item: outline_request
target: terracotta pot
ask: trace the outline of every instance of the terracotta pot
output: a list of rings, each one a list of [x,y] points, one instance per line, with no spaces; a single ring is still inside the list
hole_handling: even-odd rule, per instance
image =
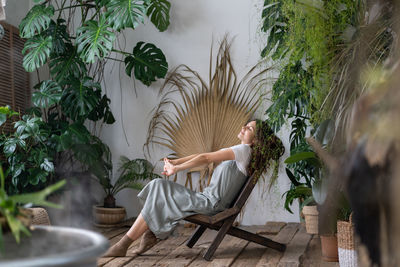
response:
[[[126,215],[126,211],[124,207],[109,208],[105,208],[100,206],[93,206],[93,217],[96,223],[101,224],[107,225],[111,225],[118,224],[124,221]]]
[[[325,261],[332,262],[338,262],[338,247],[337,238],[336,234],[334,235],[322,235],[320,236],[321,242],[322,255],[322,259]]]
[[[306,231],[310,234],[318,234],[318,214],[317,206],[304,206],[302,211],[305,217]]]

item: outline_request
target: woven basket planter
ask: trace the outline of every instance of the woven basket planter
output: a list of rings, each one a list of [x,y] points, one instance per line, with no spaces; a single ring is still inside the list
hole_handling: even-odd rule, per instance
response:
[[[109,208],[105,208],[100,206],[93,206],[93,217],[95,221],[97,224],[106,225],[115,225],[120,223],[125,220],[126,215],[126,211],[124,207]]]
[[[40,208],[39,207],[35,208],[29,208],[29,209],[32,213],[32,219],[31,224],[34,225],[51,225],[49,217],[47,212],[44,208]]]
[[[306,229],[307,233],[312,234],[318,234],[318,214],[317,206],[304,206],[302,211],[305,217]]]
[[[357,267],[358,263],[356,247],[354,236],[354,226],[352,222],[352,215],[350,215],[350,222],[344,221],[338,221],[337,224],[338,247],[339,259],[339,263],[341,267]]]

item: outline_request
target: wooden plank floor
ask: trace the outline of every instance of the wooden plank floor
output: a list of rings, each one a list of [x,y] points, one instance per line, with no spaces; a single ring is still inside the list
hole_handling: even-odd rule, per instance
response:
[[[162,241],[141,256],[134,256],[131,251],[141,242],[137,239],[130,247],[126,257],[108,258],[100,258],[97,265],[107,267],[133,266],[137,267],[150,266],[171,267],[187,266],[191,267],[200,266],[240,266],[245,267],[258,266],[310,266],[335,267],[340,265],[337,263],[330,263],[322,261],[320,241],[318,235],[311,235],[307,234],[304,227],[297,223],[269,222],[265,225],[261,226],[243,226],[242,228],[252,232],[264,235],[269,238],[287,245],[286,251],[282,253],[260,245],[230,236],[226,236],[215,253],[212,261],[207,261],[203,259],[203,255],[215,236],[217,231],[207,230],[192,249],[186,247],[185,242],[193,232],[194,228],[179,227],[170,238]],[[110,240],[111,245],[115,243],[125,234],[132,222],[133,221],[129,221],[125,224],[117,228],[96,228],[94,229]]]

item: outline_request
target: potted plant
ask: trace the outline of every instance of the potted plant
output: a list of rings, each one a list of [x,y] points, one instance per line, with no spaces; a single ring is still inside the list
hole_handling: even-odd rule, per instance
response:
[[[299,171],[303,178],[304,182],[298,181],[295,176],[289,168],[286,168],[286,173],[294,186],[286,192],[285,208],[289,211],[291,211],[289,207],[295,199],[300,199],[300,209],[304,215],[307,233],[312,234],[318,234],[318,213],[317,204],[322,204],[326,196],[326,184],[320,175],[322,165],[316,154],[310,150],[305,152],[300,152],[289,157],[285,161],[286,164],[293,164],[300,163],[305,161],[305,166],[308,166],[307,171]]]
[[[125,1],[89,1],[79,3],[59,1],[36,1],[19,26],[20,37],[26,39],[23,51],[23,66],[28,73],[36,71],[46,64],[49,68],[49,76],[47,80],[38,79],[38,84],[34,86],[32,97],[32,107],[25,115],[21,114],[15,125],[16,133],[5,133],[0,143],[0,147],[9,171],[5,171],[6,179],[13,182],[6,184],[7,190],[23,193],[41,189],[63,177],[70,176],[71,170],[86,172],[88,164],[100,156],[96,147],[98,141],[87,125],[102,123],[111,124],[115,121],[109,105],[110,100],[101,88],[104,65],[108,59],[125,62],[126,75],[134,77],[149,86],[154,80],[165,77],[168,67],[165,56],[154,44],[140,42],[130,51],[120,51],[113,48],[119,32],[129,29],[135,29],[147,17],[161,31],[165,31],[169,24],[170,3],[166,1],[143,1],[137,3],[133,0]],[[0,123],[6,116],[2,113]]]
[[[337,224],[338,251],[338,257],[340,266],[345,266],[354,267],[358,266],[357,252],[355,238],[355,231],[353,222],[352,217],[352,210],[347,200],[343,198],[339,211],[339,214]]]
[[[125,208],[116,205],[115,195],[122,190],[128,188],[139,190],[143,188],[141,181],[148,179],[160,178],[162,177],[152,172],[154,168],[150,162],[144,159],[135,159],[131,160],[124,156],[120,157],[119,177],[117,179],[114,183],[110,182],[113,174],[112,170],[111,153],[108,147],[104,143],[103,146],[102,150],[104,151],[103,156],[90,167],[90,169],[104,190],[105,194],[103,205],[97,205],[93,207],[93,216],[96,223],[100,225],[109,226],[117,224],[124,220],[126,215]]]

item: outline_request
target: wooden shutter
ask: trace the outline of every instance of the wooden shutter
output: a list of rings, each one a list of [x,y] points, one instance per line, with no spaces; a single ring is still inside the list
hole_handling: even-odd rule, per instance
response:
[[[24,69],[22,65],[23,56],[22,55],[22,51],[25,41],[19,37],[19,32],[17,28],[4,22],[0,22],[0,24],[4,27],[5,33],[4,37],[0,41],[0,106],[9,105],[13,110],[23,114],[28,107],[30,107],[30,96],[31,94],[29,84],[29,74]],[[9,123],[8,123],[2,127],[4,131],[11,131],[13,126]]]

